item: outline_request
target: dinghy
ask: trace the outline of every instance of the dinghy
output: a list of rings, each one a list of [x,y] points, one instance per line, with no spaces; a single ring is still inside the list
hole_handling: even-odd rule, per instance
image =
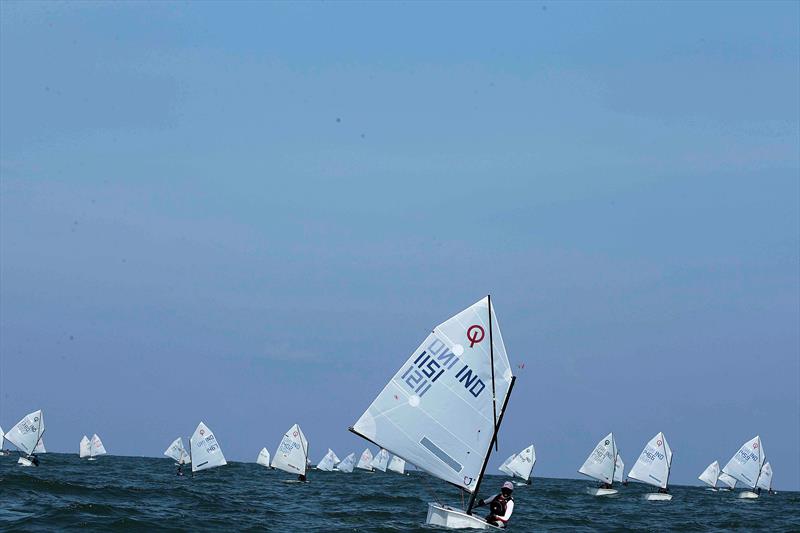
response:
[[[720,468],[719,463],[715,460],[702,472],[698,478],[700,480],[707,484],[710,488],[709,490],[717,491],[717,484],[719,477],[720,472]]]
[[[0,456],[3,456],[10,455],[10,451],[4,449],[4,446],[5,434],[1,426],[0,428]]]
[[[330,448],[325,455],[319,462],[316,468],[323,471],[332,471],[335,469],[335,465],[339,463],[340,459],[336,455]]]
[[[185,448],[181,437],[177,437],[164,452],[164,455],[173,459],[178,466],[185,464],[189,464],[191,461],[189,454]]]
[[[192,473],[220,466],[226,465],[227,463],[220,446],[213,432],[201,421],[189,441],[190,445],[190,459],[192,466]]]
[[[367,448],[362,453],[360,458],[355,468],[366,470],[370,472],[374,472],[374,468],[372,465],[373,456],[370,450]]]
[[[395,455],[392,458],[388,466],[388,470],[401,474],[401,475],[405,473],[405,461],[401,458]]]
[[[733,477],[750,489],[739,493],[739,498],[750,499],[754,499],[758,498],[758,494],[752,490],[757,486],[761,471],[765,461],[765,453],[759,436],[757,436],[743,444],[740,448],[723,468],[723,472]]]
[[[615,479],[615,473],[618,456],[613,433],[609,433],[608,435],[599,441],[584,463],[577,471],[604,484],[600,487],[587,487],[587,493],[593,496],[609,496],[617,494],[618,490],[611,488]]]
[[[765,462],[762,468],[756,488],[768,491],[769,494],[773,492],[771,488],[773,475],[770,463],[769,462]]]
[[[524,483],[515,482],[516,486],[530,485],[530,476],[536,461],[536,455],[534,446],[530,445],[519,453],[514,455],[502,465],[505,469],[504,472],[508,474],[513,478],[523,479]]]
[[[292,481],[303,481],[307,473],[308,461],[308,443],[299,425],[295,424],[285,433],[273,458],[271,466],[280,470],[300,476],[298,480],[289,480]]]
[[[90,447],[90,454],[88,460],[92,461],[96,460],[96,457],[107,454],[107,452],[101,440],[97,434],[94,434],[91,440]]]
[[[270,465],[270,453],[265,447],[259,452],[256,463],[270,469],[272,468]]]
[[[660,488],[664,491],[668,490],[668,481],[671,468],[672,456],[672,451],[667,442],[663,433],[660,432],[648,442],[637,461],[629,472],[628,477]],[[672,495],[664,492],[649,493],[644,496],[644,500],[655,501],[668,501],[672,499]]]
[[[338,464],[337,468],[340,472],[347,473],[352,473],[354,469],[356,461],[355,454],[351,453],[343,460]]]
[[[385,472],[388,465],[389,459],[389,453],[386,449],[381,449],[375,456],[369,465],[373,468]]]
[[[514,472],[508,468],[508,465],[513,461],[517,454],[513,454],[507,458],[499,467],[498,470],[508,475],[513,477],[514,476]]]
[[[515,380],[490,298],[486,297],[436,327],[412,354],[350,430],[368,441],[410,461],[418,468],[461,489],[469,498],[465,509],[459,509],[440,503],[429,503],[426,524],[451,528],[500,529],[472,514],[486,469]]]
[[[43,435],[45,428],[43,413],[40,409],[27,415],[6,433],[4,438],[17,447],[20,453],[18,464],[25,467],[36,466],[38,462],[34,456],[36,448]]]
[[[621,458],[621,456],[618,449],[615,463],[614,482],[623,483],[624,463]]]
[[[736,487],[737,480],[728,474],[723,472],[721,472],[718,477],[718,481],[721,485],[718,486],[718,490],[722,490],[731,491]],[[723,487],[722,485],[726,485]]]

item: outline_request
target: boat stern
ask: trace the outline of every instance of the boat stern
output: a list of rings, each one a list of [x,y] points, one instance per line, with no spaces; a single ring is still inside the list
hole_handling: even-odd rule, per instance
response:
[[[464,513],[463,511],[454,509],[446,506],[433,503],[429,503],[427,519],[425,524],[454,529],[501,529],[490,526],[483,520],[477,517]]]

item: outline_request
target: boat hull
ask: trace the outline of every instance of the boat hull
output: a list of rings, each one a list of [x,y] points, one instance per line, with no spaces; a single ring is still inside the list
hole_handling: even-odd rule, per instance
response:
[[[738,498],[743,499],[756,499],[760,497],[757,493],[750,491],[742,491],[744,492],[739,493]]]
[[[26,467],[30,467],[34,466],[31,460],[28,459],[21,456],[18,460],[18,465]]]
[[[587,487],[586,491],[589,495],[594,496],[612,496],[618,494],[618,490],[614,489],[601,488],[595,487]]]
[[[90,461],[94,461],[97,459],[93,457],[90,457],[86,460]]]
[[[466,514],[465,512],[441,505],[429,503],[427,519],[426,524],[438,526],[453,529],[469,529],[498,530],[502,528],[488,524],[485,520],[475,516]]]
[[[644,495],[644,499],[648,501],[672,501],[672,495],[664,493],[649,493]]]

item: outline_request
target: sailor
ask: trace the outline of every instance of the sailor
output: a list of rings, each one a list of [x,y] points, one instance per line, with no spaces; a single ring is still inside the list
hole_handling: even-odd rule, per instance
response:
[[[299,474],[298,477],[298,481],[301,482],[306,482],[307,480],[305,475],[303,474]]]
[[[176,475],[178,476],[182,476],[184,475],[183,470],[183,464],[182,462],[178,464]]]
[[[668,488],[661,488],[661,486],[658,490],[658,493],[667,494],[669,493]]]
[[[485,518],[488,524],[500,527],[505,527],[513,512],[514,504],[512,494],[514,485],[510,481],[506,481],[502,486],[500,493],[486,500],[480,499],[477,506],[482,506],[488,504],[490,508],[490,514]]]
[[[36,454],[32,454],[29,458],[31,462],[34,466],[39,466],[39,460]]]

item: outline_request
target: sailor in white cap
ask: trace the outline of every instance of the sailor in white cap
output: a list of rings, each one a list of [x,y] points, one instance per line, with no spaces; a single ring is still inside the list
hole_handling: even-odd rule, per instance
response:
[[[505,527],[513,512],[514,504],[512,494],[514,486],[510,481],[506,481],[502,486],[500,494],[495,495],[488,499],[484,500],[482,499],[478,501],[478,506],[482,506],[488,504],[490,508],[490,513],[486,518],[487,523],[500,527]]]

